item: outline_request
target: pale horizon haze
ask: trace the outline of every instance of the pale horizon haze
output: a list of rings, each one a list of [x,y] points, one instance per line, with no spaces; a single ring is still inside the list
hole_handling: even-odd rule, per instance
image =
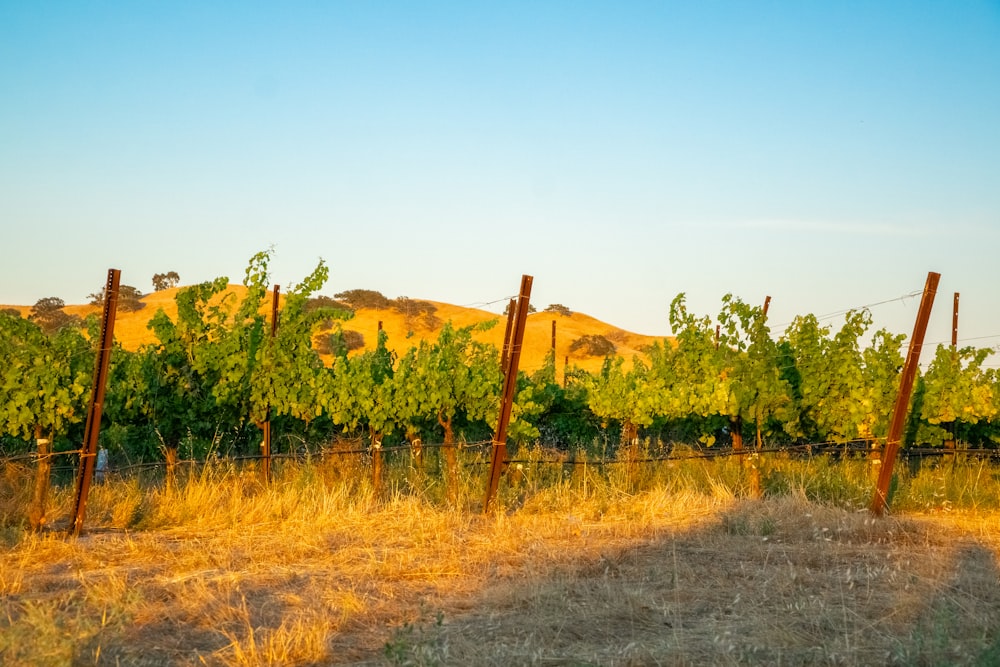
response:
[[[842,311],[871,305],[876,327],[909,335],[928,271],[942,274],[926,344],[950,341],[952,293],[961,292],[960,341],[978,347],[1000,346],[1000,1],[947,2],[283,2],[0,2],[0,303],[30,305],[49,295],[79,304],[103,285],[108,267],[122,269],[122,282],[148,293],[152,274],[176,270],[185,286],[223,276],[239,283],[251,255],[273,246],[273,282],[289,287],[325,259],[331,271],[325,295],[355,288],[501,311],[525,273],[534,276],[532,303],[540,310],[555,302],[639,334],[668,335],[668,304],[682,291],[692,312],[715,317],[727,292],[756,305],[771,295],[770,322],[777,337],[795,315],[812,313],[839,327]]]

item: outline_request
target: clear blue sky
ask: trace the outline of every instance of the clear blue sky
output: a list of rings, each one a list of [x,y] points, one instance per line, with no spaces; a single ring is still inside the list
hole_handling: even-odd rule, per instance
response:
[[[357,287],[465,305],[501,299],[515,293],[522,273],[533,274],[536,307],[559,303],[639,333],[668,334],[667,304],[683,290],[694,312],[715,315],[727,291],[755,304],[772,295],[771,319],[779,333],[796,313],[826,314],[919,291],[929,270],[943,274],[928,343],[950,339],[951,293],[962,292],[962,338],[983,347],[1000,342],[1000,2],[948,2],[169,2],[0,2],[0,222],[3,232],[0,303],[30,304],[49,295],[77,304],[103,284],[108,267],[121,268],[123,282],[149,291],[152,273],[175,270],[185,285],[225,275],[238,282],[252,253],[275,246],[274,281],[286,286],[304,277],[322,256],[332,268],[326,294]],[[877,325],[909,334],[919,299],[911,298],[873,308]]]

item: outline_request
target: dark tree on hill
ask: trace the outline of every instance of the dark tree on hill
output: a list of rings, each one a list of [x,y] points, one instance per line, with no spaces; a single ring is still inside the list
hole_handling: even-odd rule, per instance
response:
[[[572,312],[569,308],[561,304],[551,304],[546,307],[544,312],[549,312],[559,314],[565,316],[571,316]]]
[[[608,356],[613,355],[616,351],[616,347],[614,343],[604,336],[600,335],[592,335],[588,334],[582,336],[574,341],[570,346],[570,352],[581,352],[586,356]]]
[[[349,305],[352,309],[386,309],[392,306],[392,302],[386,297],[378,291],[359,289],[354,289],[335,294],[335,298],[343,301]]]
[[[127,285],[119,285],[118,306],[119,310],[126,312],[132,312],[137,311],[145,307],[145,303],[141,301],[143,295],[137,288]]]
[[[307,300],[303,310],[310,312],[323,308],[339,310],[354,313],[352,308],[348,303],[326,296],[320,295]]]
[[[618,329],[611,329],[606,331],[604,335],[607,339],[617,344],[624,343],[627,337],[627,333],[625,331]]]
[[[528,310],[529,314],[537,312],[537,308],[529,303]],[[504,309],[503,315],[508,315],[510,308],[510,302]]]
[[[318,338],[315,350],[321,354],[330,354],[336,356],[346,356],[348,352],[358,349],[362,349],[365,343],[363,334],[354,330],[345,330],[326,335]]]
[[[353,330],[344,330],[342,333],[343,340],[347,351],[351,351],[363,348],[365,344],[363,333]]]
[[[138,311],[146,306],[141,300],[143,295],[137,288],[127,285],[120,285],[118,297],[118,309],[123,312],[131,312]],[[93,306],[102,306],[104,303],[104,288],[96,292],[88,295],[89,304]]]
[[[335,334],[331,335],[326,333],[325,335],[321,335],[313,342],[313,349],[320,354],[332,354],[333,345],[332,340]]]
[[[174,287],[178,284],[180,279],[178,273],[174,271],[170,271],[166,273],[158,273],[153,275],[152,280],[154,291],[162,291]]]
[[[20,319],[21,315],[19,310],[14,308],[3,308],[0,312],[1,313],[8,315],[14,318]]]
[[[431,303],[425,301],[415,300],[404,296],[396,299],[393,303],[393,308],[404,316],[407,326],[411,326],[417,318],[426,328],[431,329],[438,327],[441,323],[439,318],[435,315],[437,307]]]
[[[37,301],[30,313],[29,319],[37,324],[46,334],[51,334],[67,326],[74,326],[80,324],[80,318],[69,314],[64,311],[65,303],[60,297],[46,297]]]

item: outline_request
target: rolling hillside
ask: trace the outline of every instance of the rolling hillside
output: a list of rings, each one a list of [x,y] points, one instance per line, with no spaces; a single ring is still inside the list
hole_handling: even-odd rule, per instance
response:
[[[590,371],[600,370],[603,359],[569,351],[572,343],[583,335],[601,335],[614,342],[618,354],[630,362],[634,354],[643,355],[643,348],[662,338],[631,333],[576,311],[569,316],[550,312],[538,312],[529,315],[521,360],[521,369],[529,372],[540,367],[552,343],[552,322],[556,322],[556,366],[561,376],[565,362]],[[388,346],[400,355],[422,339],[432,340],[436,338],[442,324],[449,321],[457,328],[492,320],[497,324],[487,331],[478,333],[476,339],[501,347],[505,328],[505,317],[491,312],[420,299],[437,308],[430,321],[420,316],[408,318],[394,309],[359,309],[352,319],[339,323],[342,328],[359,332],[364,338],[366,349],[373,347],[376,341],[379,321],[388,336]],[[146,307],[134,312],[118,312],[114,337],[127,349],[137,349],[144,344],[155,343],[155,338],[147,326],[151,317],[161,308],[171,319],[176,317],[175,296],[180,287],[147,294],[141,299]],[[101,312],[99,307],[84,305],[66,305],[65,312],[83,317]],[[245,293],[245,286],[233,284],[228,289],[238,301]],[[30,312],[31,306],[0,306],[4,308],[15,308],[26,318]]]

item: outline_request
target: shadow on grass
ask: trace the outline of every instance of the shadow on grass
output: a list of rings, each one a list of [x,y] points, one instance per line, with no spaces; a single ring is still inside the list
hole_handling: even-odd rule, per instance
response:
[[[993,549],[919,520],[873,520],[865,513],[851,513],[795,501],[739,502],[702,526],[629,543],[580,558],[537,576],[493,581],[482,592],[472,612],[449,614],[447,598],[388,633],[384,649],[352,661],[357,664],[460,665],[554,664],[559,665],[773,665],[1000,665],[1000,578]]]

